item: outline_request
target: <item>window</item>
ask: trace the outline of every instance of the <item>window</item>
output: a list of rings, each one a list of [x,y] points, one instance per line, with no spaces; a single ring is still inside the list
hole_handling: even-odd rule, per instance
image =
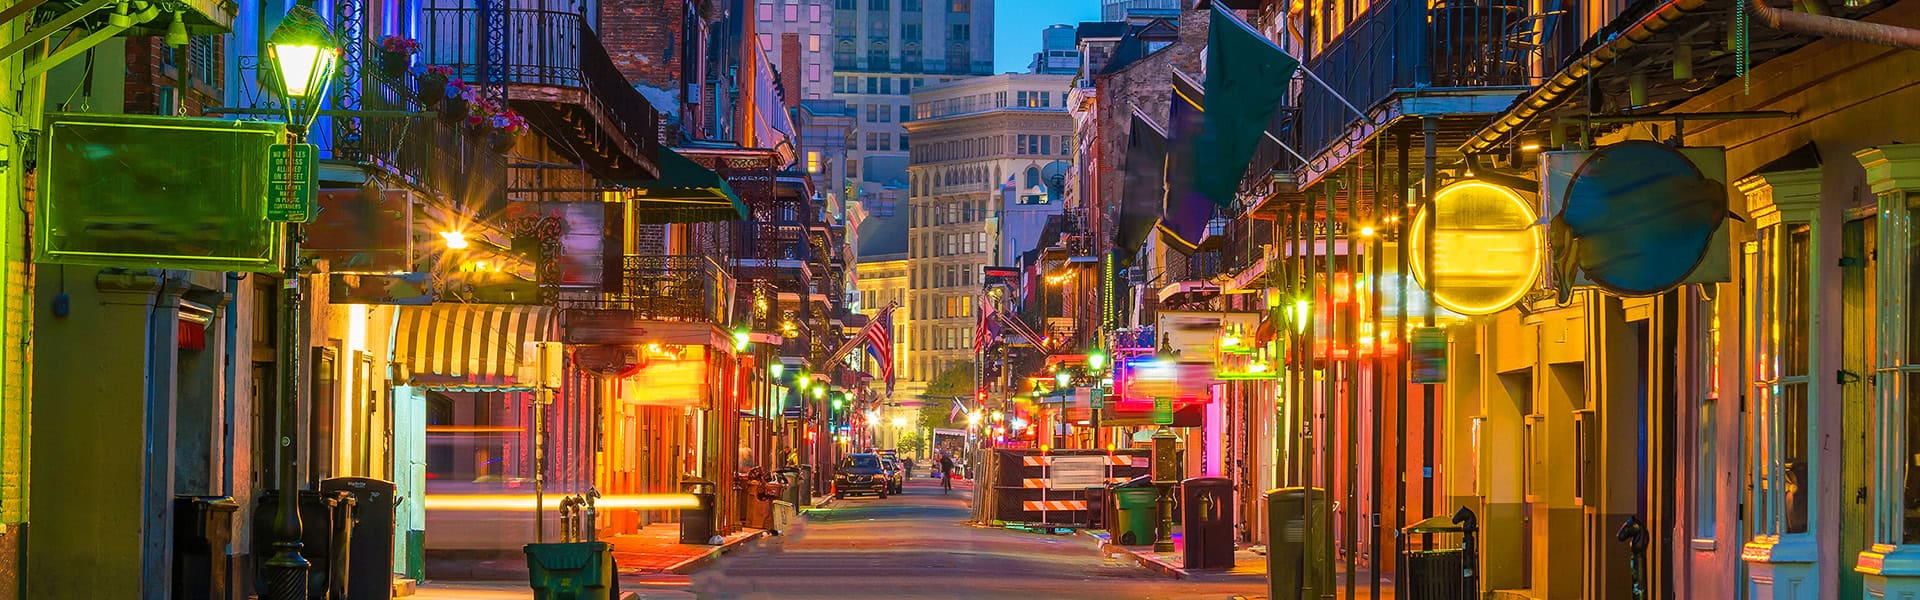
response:
[[[893,94],[893,79],[890,77],[885,77],[880,79],[880,89],[882,94]]]
[[[818,34],[809,34],[808,39],[808,51],[813,52],[819,52],[821,48],[821,36]]]
[[[901,0],[901,8],[903,11],[918,12],[922,10],[922,0]]]
[[[879,94],[879,78],[867,77],[866,80],[866,93],[871,94]]]
[[[905,122],[910,121],[912,117],[912,107],[908,105],[898,105],[899,122]],[[903,142],[902,147],[906,146]]]
[[[950,12],[960,13],[969,12],[970,10],[970,0],[950,0]]]
[[[773,6],[772,2],[766,1],[759,2],[757,14],[759,21],[772,21],[773,17]]]
[[[901,151],[905,151],[909,150],[909,143],[908,134],[903,133],[899,135],[899,148]]]
[[[768,33],[759,34],[761,48],[763,51],[776,48],[774,44],[772,34]]]
[[[866,122],[871,123],[876,122],[876,115],[878,111],[877,105],[867,103],[862,111]]]
[[[815,23],[821,22],[821,7],[817,4],[808,4],[809,21]]]
[[[1752,382],[1759,410],[1773,422],[1756,442],[1761,447],[1778,447],[1781,455],[1755,464],[1756,519],[1764,532],[1788,534],[1808,532],[1809,482],[1809,408],[1808,337],[1811,332],[1809,317],[1809,256],[1810,226],[1805,223],[1779,223],[1761,228],[1749,251],[1753,298],[1753,355],[1773,358],[1760,361]]]
[[[901,29],[902,38],[909,43],[922,40],[921,25],[916,23],[910,23],[908,24],[902,24]]]
[[[889,11],[889,0],[868,0],[868,9],[871,11]]]
[[[821,65],[817,63],[808,63],[806,67],[808,81],[813,82],[817,82],[821,80]]]
[[[949,41],[958,42],[965,42],[970,40],[970,36],[971,28],[970,24],[956,24],[951,26],[951,32],[949,36]]]
[[[835,0],[835,10],[845,10],[849,11],[856,10],[857,8],[856,0]]]

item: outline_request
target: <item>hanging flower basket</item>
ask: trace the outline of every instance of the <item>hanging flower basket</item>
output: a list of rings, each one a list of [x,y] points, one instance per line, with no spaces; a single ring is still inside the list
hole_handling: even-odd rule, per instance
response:
[[[510,150],[520,137],[529,129],[526,120],[520,115],[509,108],[493,116],[486,125],[488,129],[487,136],[488,143],[493,150],[503,154]]]
[[[431,110],[435,109],[447,98],[452,69],[445,66],[436,65],[427,67],[426,71],[418,79],[418,98],[424,108]]]
[[[418,42],[409,38],[398,36],[385,36],[381,42],[381,49],[379,53],[379,62],[381,74],[389,79],[398,79],[404,75],[419,47]]]
[[[456,77],[450,79],[445,89],[445,95],[444,104],[439,113],[442,122],[451,125],[456,125],[468,120],[473,99],[477,97],[475,91],[461,79]]]

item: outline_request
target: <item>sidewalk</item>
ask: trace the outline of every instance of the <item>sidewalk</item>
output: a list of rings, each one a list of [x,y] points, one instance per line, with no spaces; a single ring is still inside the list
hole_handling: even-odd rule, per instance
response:
[[[1183,565],[1184,536],[1178,532],[1173,535],[1175,550],[1167,553],[1154,552],[1151,546],[1124,546],[1112,543],[1109,533],[1103,530],[1081,530],[1081,534],[1090,536],[1098,542],[1099,549],[1103,555],[1124,557],[1132,560],[1144,568],[1174,579],[1195,579],[1211,581],[1265,580],[1267,576],[1266,556],[1244,548],[1235,551],[1233,567],[1224,569],[1188,570]]]
[[[722,545],[688,544],[679,543],[679,525],[675,523],[657,523],[642,528],[637,533],[617,535],[604,540],[612,544],[614,558],[620,574],[627,575],[658,573],[688,574],[710,563],[721,555],[768,534],[767,530],[745,529],[725,537]]]

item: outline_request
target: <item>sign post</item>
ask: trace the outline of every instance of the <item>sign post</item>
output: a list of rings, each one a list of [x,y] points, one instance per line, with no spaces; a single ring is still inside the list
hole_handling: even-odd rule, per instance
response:
[[[269,149],[270,179],[266,214],[269,221],[303,223],[312,220],[316,196],[317,178],[315,162],[315,145],[301,143],[297,144],[274,144]]]

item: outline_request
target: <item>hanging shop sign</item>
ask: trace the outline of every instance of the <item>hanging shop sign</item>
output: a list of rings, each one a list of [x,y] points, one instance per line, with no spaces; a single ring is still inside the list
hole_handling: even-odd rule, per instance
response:
[[[1157,315],[1155,331],[1161,336],[1155,345],[1156,353],[1163,358],[1177,361],[1214,360],[1228,334],[1233,333],[1235,346],[1251,342],[1252,333],[1258,328],[1259,312],[1160,311]]]
[[[1533,207],[1512,189],[1477,181],[1461,181],[1440,189],[1429,204],[1421,208],[1409,225],[1410,252],[1414,275],[1424,289],[1431,289],[1434,301],[1443,307],[1465,315],[1494,314],[1516,303],[1534,287],[1541,270],[1544,245]],[[1431,223],[1431,249],[1425,233]]]
[[[150,116],[58,113],[49,115],[39,147],[36,201],[36,260],[44,263],[218,271],[274,272],[280,269],[281,226],[268,220],[269,151],[285,134],[279,123]]]
[[[1653,296],[1687,283],[1707,283],[1731,281],[1730,234],[1724,224],[1729,213],[1724,148],[1675,148],[1649,141],[1627,141],[1588,151],[1543,153],[1541,160],[1543,213],[1553,217],[1549,226],[1551,279],[1561,301],[1566,301],[1575,287],[1597,287],[1618,296]]]
[[[327,261],[330,272],[385,273],[415,270],[411,261],[412,239],[412,204],[406,191],[367,188],[325,189],[318,193],[318,212],[303,230],[306,238],[301,247],[303,255]]]
[[[1410,382],[1417,384],[1431,384],[1444,383],[1446,379],[1448,338],[1445,330],[1437,327],[1423,327],[1414,329],[1411,333],[1410,374]]]
[[[402,272],[377,274],[343,273],[328,273],[329,291],[328,302],[332,304],[406,305],[424,306],[432,304],[434,297],[430,274],[421,272]]]

